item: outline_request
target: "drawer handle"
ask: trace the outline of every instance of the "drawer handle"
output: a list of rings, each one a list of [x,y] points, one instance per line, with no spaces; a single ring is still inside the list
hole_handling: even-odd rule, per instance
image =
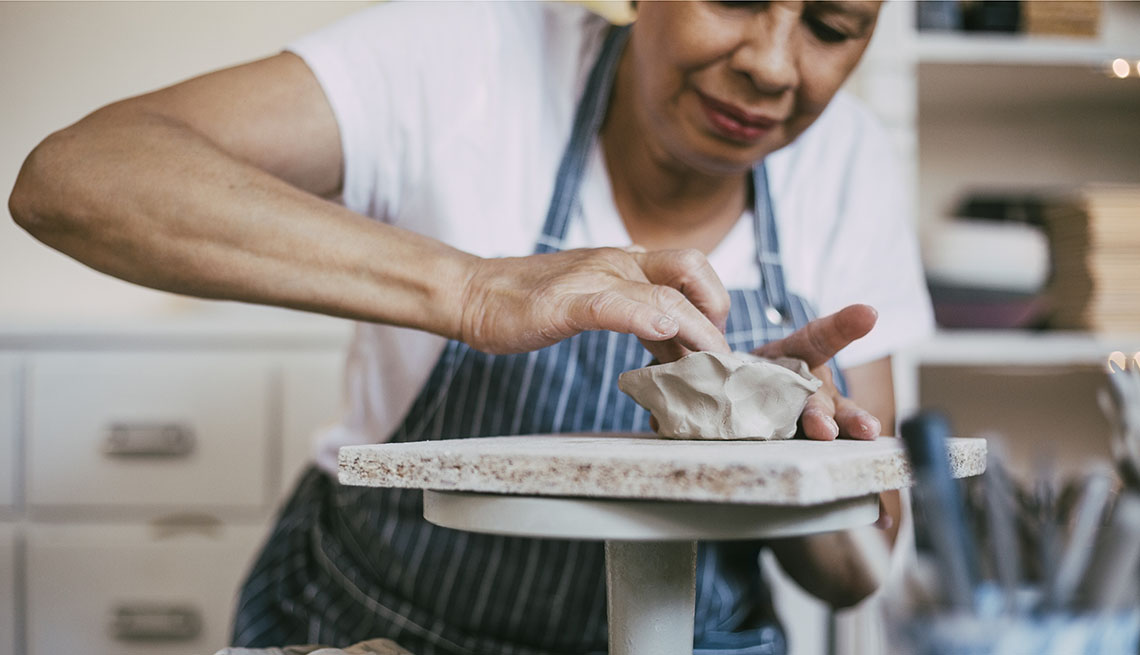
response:
[[[104,454],[110,457],[185,457],[193,453],[196,443],[195,435],[189,426],[179,423],[133,423],[117,422],[110,425],[107,429],[103,447]]]
[[[201,634],[203,622],[199,610],[191,606],[181,604],[138,603],[121,605],[115,608],[112,616],[111,633],[117,641],[190,641],[195,639]]]

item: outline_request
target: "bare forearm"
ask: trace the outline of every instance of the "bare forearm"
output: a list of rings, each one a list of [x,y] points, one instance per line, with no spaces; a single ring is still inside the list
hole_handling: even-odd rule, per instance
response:
[[[843,531],[773,541],[770,545],[781,565],[805,590],[836,608],[851,607],[875,592],[884,583],[890,568],[892,553],[901,523],[901,507],[898,491],[880,493],[880,519],[874,525]]]
[[[866,527],[845,531],[771,541],[770,546],[784,570],[806,591],[837,608],[849,607],[856,604],[877,590],[884,580],[889,566],[890,546],[883,532],[875,527]]]
[[[847,607],[855,604],[874,592],[882,583],[889,567],[891,553],[901,522],[901,507],[898,491],[880,493],[880,519],[877,525],[846,531],[772,541],[772,549],[784,569],[807,591],[836,607]],[[859,408],[870,411],[884,426],[894,426],[894,397],[890,358],[884,358],[846,369],[844,373],[848,383],[850,398]]]
[[[49,138],[27,159],[9,202],[13,217],[38,239],[96,269],[139,284],[188,295],[277,305],[351,318],[414,327],[449,336],[457,336],[459,295],[473,257],[424,237],[373,221],[297,188],[228,154],[178,121],[139,109],[112,106]]]

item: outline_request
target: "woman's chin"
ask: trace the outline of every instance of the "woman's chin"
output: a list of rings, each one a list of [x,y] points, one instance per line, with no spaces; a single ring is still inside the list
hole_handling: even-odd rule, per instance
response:
[[[692,150],[686,159],[692,168],[709,175],[735,175],[744,173],[750,170],[776,148],[735,148],[727,147],[723,143]]]
[[[707,174],[726,175],[738,174],[749,170],[771,153],[786,145],[786,141],[782,138],[781,129],[777,128],[756,141],[746,142],[727,138],[717,134],[705,131],[689,135],[687,153],[683,158],[690,166]]]

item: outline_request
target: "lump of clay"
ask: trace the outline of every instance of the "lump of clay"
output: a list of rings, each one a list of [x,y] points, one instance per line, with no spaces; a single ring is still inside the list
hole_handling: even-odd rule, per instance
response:
[[[619,388],[652,414],[658,421],[658,432],[661,437],[684,439],[788,439],[795,435],[797,421],[810,395],[823,384],[810,373],[805,361],[789,358],[771,360],[744,353],[725,354],[709,352],[696,352],[671,363],[651,366],[622,373],[619,377]]]

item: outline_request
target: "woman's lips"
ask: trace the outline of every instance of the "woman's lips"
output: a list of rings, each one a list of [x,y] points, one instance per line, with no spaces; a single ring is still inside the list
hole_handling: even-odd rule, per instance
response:
[[[725,102],[721,102],[703,94],[698,93],[704,113],[709,122],[716,132],[734,141],[749,143],[757,141],[767,134],[782,121],[780,120],[752,113]]]

